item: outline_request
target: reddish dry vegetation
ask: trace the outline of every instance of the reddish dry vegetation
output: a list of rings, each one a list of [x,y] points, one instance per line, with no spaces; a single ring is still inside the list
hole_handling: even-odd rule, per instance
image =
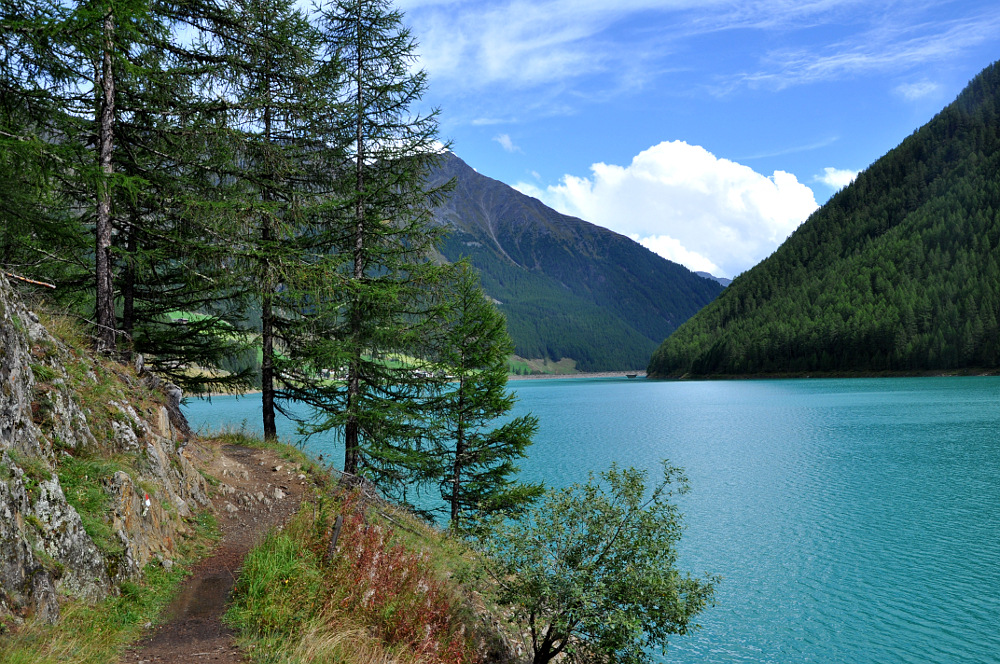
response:
[[[334,565],[337,586],[344,590],[339,606],[376,630],[380,637],[391,646],[403,645],[419,660],[458,664],[477,660],[474,644],[467,633],[461,603],[431,570],[427,554],[414,552],[395,542],[393,528],[384,525],[366,523],[365,510],[359,504],[356,493],[345,501],[343,510],[346,515],[337,548],[337,558]]]

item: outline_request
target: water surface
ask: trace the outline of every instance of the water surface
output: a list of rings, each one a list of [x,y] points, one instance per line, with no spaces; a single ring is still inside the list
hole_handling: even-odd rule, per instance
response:
[[[518,412],[531,411],[540,418],[540,429],[522,469],[525,478],[558,486],[581,480],[613,461],[655,470],[663,457],[686,470],[693,491],[680,499],[687,527],[681,544],[683,569],[723,575],[715,606],[701,616],[702,629],[691,636],[673,638],[665,661],[687,663],[871,662],[875,663],[1000,662],[1000,377],[669,382],[606,378],[517,381],[510,384],[519,396]],[[195,427],[241,426],[259,431],[259,398],[223,397],[186,406]],[[307,449],[338,459],[344,454],[332,439],[307,441]],[[294,425],[284,420],[280,435],[294,435]]]

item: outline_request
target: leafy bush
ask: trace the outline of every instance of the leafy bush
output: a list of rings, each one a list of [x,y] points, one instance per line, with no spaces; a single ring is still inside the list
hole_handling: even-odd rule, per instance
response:
[[[508,608],[515,623],[527,626],[535,664],[543,664],[563,653],[573,661],[603,661],[641,664],[649,661],[649,647],[666,648],[668,635],[685,633],[694,626],[691,620],[713,600],[715,578],[696,579],[678,572],[676,546],[681,534],[680,514],[670,499],[674,493],[686,491],[686,481],[680,471],[664,463],[662,480],[648,493],[644,472],[615,466],[584,483],[548,493],[538,505],[517,521],[493,516],[481,524],[479,544],[494,582],[497,603]]]

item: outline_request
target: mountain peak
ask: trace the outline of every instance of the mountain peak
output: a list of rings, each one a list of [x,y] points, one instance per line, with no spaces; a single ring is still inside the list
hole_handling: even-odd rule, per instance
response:
[[[432,187],[454,179],[455,187],[449,198],[432,212],[436,221],[451,230],[440,251],[451,262],[466,256],[480,274],[485,292],[502,303],[518,356],[551,360],[574,359],[579,370],[590,371],[635,369],[644,366],[656,343],[721,292],[721,286],[657,255],[628,238],[604,228],[561,213],[495,179],[480,174],[453,153],[447,153],[428,180]]]

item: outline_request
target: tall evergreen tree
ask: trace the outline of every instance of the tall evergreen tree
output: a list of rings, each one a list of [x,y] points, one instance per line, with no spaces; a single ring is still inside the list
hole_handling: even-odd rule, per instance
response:
[[[73,6],[47,0],[0,1],[0,168],[4,171],[0,188],[0,209],[3,213],[3,227],[0,231],[0,261],[7,268],[61,284],[55,294],[65,300],[68,292],[76,290],[65,286],[82,280],[85,272],[90,273],[89,288],[93,288],[93,270],[83,255],[94,250],[85,245],[85,230],[77,207],[70,203],[66,179],[80,180],[87,168],[69,168],[79,163],[86,146],[80,142],[67,140],[67,128],[77,123],[67,113],[66,91],[83,84],[79,76],[77,50],[68,41]]]
[[[472,513],[482,516],[493,512],[516,513],[542,494],[543,486],[515,482],[513,478],[519,469],[514,465],[516,458],[523,458],[537,427],[538,419],[531,415],[514,418],[493,429],[488,428],[494,420],[507,416],[515,401],[513,394],[507,391],[507,361],[514,348],[507,331],[505,318],[481,290],[478,278],[466,263],[459,264],[451,307],[445,318],[439,361],[449,374],[449,381],[443,384],[441,393],[434,398],[437,414],[441,496],[449,506],[452,527],[460,529],[465,516]]]
[[[4,143],[0,165],[20,170],[22,186],[0,195],[0,203],[12,211],[0,239],[3,258],[57,284],[56,298],[87,318],[97,309],[96,335],[102,348],[119,350],[126,358],[134,350],[147,354],[147,363],[188,389],[202,389],[224,383],[244,383],[247,371],[233,371],[232,357],[244,351],[234,322],[240,318],[232,302],[231,243],[218,222],[222,181],[234,162],[220,118],[221,104],[203,95],[207,72],[217,70],[222,62],[193,45],[180,43],[173,29],[179,22],[207,32],[225,27],[224,14],[213,3],[113,2],[49,3],[33,0],[26,4],[1,4],[4,57],[0,70]],[[187,311],[200,312],[185,326],[175,321]]]
[[[416,47],[399,14],[384,0],[338,0],[320,8],[319,27],[329,48],[328,58],[340,64],[340,78],[327,89],[341,112],[335,131],[346,148],[345,157],[334,168],[336,189],[324,214],[325,227],[338,232],[345,261],[316,303],[311,317],[324,328],[316,332],[316,343],[300,348],[293,362],[304,375],[326,370],[334,378],[312,389],[296,391],[295,397],[313,406],[314,415],[304,428],[309,432],[336,430],[345,443],[344,471],[364,474],[378,481],[384,489],[405,491],[408,481],[427,472],[428,459],[421,446],[429,440],[423,407],[434,380],[423,362],[432,350],[431,338],[442,303],[437,285],[448,268],[430,261],[440,230],[429,223],[428,207],[444,190],[425,185],[425,174],[440,152],[435,114],[417,115],[412,108],[425,90],[425,74],[410,71]]]
[[[240,332],[243,318],[237,298],[243,280],[233,273],[231,235],[226,198],[231,191],[222,183],[233,169],[234,155],[225,126],[219,126],[224,110],[204,98],[202,90],[218,66],[199,44],[181,47],[169,34],[159,40],[154,38],[133,51],[131,59],[137,66],[119,76],[120,108],[116,170],[141,182],[142,186],[118,196],[114,220],[116,233],[115,255],[121,267],[115,281],[120,300],[120,329],[127,344],[121,347],[124,356],[132,349],[147,355],[154,368],[193,392],[228,386],[248,385],[252,366],[246,336]],[[214,16],[170,16],[169,20],[190,22],[224,18],[216,12]]]
[[[287,0],[239,0],[229,10],[226,30],[216,34],[219,58],[226,62],[214,84],[229,110],[228,122],[236,149],[234,169],[228,176],[238,207],[230,209],[236,229],[234,255],[249,277],[245,283],[246,305],[260,312],[259,343],[261,351],[260,374],[264,436],[269,439],[277,437],[275,418],[288,377],[283,376],[280,359],[290,348],[286,334],[297,324],[294,313],[302,301],[296,287],[301,281],[300,272],[310,263],[310,255],[325,253],[308,229],[310,209],[330,188],[315,180],[316,164],[325,159],[326,146],[317,139],[313,123],[319,112],[317,92],[321,88],[317,34],[303,13]]]

